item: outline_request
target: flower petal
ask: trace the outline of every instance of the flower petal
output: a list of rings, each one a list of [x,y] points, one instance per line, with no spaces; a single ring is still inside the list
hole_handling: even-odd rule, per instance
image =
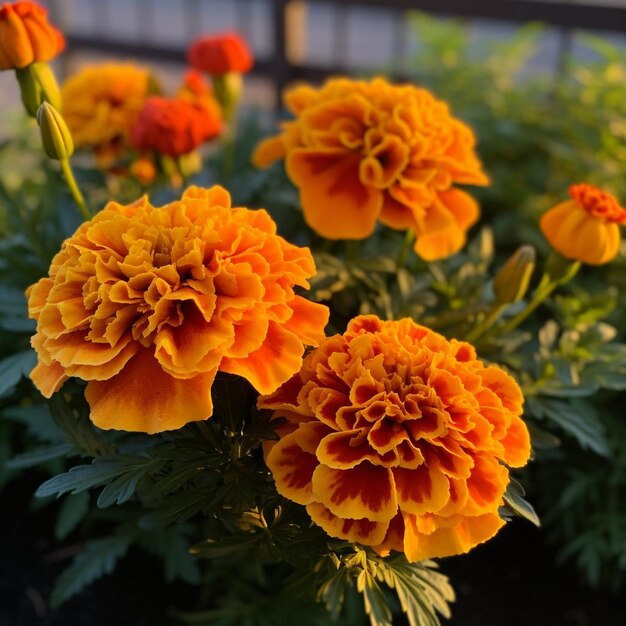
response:
[[[398,505],[393,477],[389,469],[375,466],[366,461],[353,468],[344,470],[330,468],[320,464],[313,474],[312,483],[316,499],[320,501],[334,514],[342,518],[359,519],[363,518],[377,522],[390,520],[396,513]]]
[[[106,381],[90,381],[84,394],[91,408],[90,418],[98,428],[145,432],[150,434],[179,428],[189,422],[207,419],[212,415],[213,409],[211,394],[211,388],[217,369],[199,375],[188,379],[178,379],[165,372],[150,350],[143,349],[130,360],[119,374]]]

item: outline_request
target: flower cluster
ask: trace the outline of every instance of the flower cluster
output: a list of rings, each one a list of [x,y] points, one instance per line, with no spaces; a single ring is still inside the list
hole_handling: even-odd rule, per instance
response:
[[[229,32],[217,35],[200,37],[190,45],[188,52],[188,61],[196,70],[213,75],[222,75],[230,73],[248,73],[253,66],[253,57],[245,40],[236,33]]]
[[[106,63],[100,65],[88,66],[70,77],[62,87],[62,112],[77,147],[89,147],[94,149],[102,165],[106,166],[116,160],[121,151],[131,146],[131,134],[139,113],[151,91],[156,89],[155,83],[148,69],[134,64],[126,63]]]
[[[283,123],[283,133],[260,143],[253,156],[254,163],[261,168],[278,159],[284,159],[287,174],[300,191],[300,199],[306,221],[313,230],[328,239],[362,239],[372,234],[378,221],[397,230],[413,229],[416,234],[415,250],[423,259],[432,260],[446,257],[458,251],[464,245],[467,229],[477,220],[479,209],[473,198],[454,186],[458,184],[486,185],[488,180],[475,153],[475,138],[470,128],[451,115],[447,104],[434,98],[428,91],[410,85],[394,86],[380,78],[367,82],[343,79],[330,79],[320,90],[307,86],[296,87],[285,94],[285,104],[297,119]]]
[[[20,69],[37,62],[47,62],[56,57],[65,48],[65,40],[62,34],[48,22],[46,9],[36,3],[25,1],[2,4],[0,8],[0,70]]]
[[[153,207],[145,197],[128,206],[112,203],[70,236],[52,262],[50,273],[28,289],[29,314],[37,321],[37,332],[32,341],[40,360],[30,377],[47,398],[61,387],[69,376],[89,381],[85,392],[93,422],[100,427],[152,433],[181,427],[187,422],[206,419],[212,414],[211,385],[218,370],[245,377],[261,393],[270,393],[300,369],[305,345],[318,345],[329,316],[326,308],[293,293],[296,286],[306,288],[316,268],[309,250],[290,244],[276,234],[276,225],[265,211],[230,207],[230,197],[223,188],[189,188],[179,200],[160,208]]]
[[[543,215],[540,222],[541,229],[553,248],[566,258],[592,265],[599,265],[607,263],[614,259],[618,253],[621,239],[619,226],[626,223],[626,208],[621,207],[614,196],[591,185],[582,183],[570,186],[569,192],[571,199],[552,208]]]
[[[274,410],[274,416],[287,422],[278,428],[281,439],[270,448],[266,460],[281,495],[306,506],[311,519],[332,536],[368,545],[384,554],[392,550],[403,551],[411,561],[461,553],[492,537],[505,522],[497,515],[509,478],[508,466],[521,467],[529,460],[530,448],[528,430],[521,419],[523,396],[516,382],[499,367],[483,365],[471,344],[448,339],[408,319],[384,322],[374,316],[360,316],[351,321],[345,334],[332,336],[306,357],[301,371],[272,394],[259,398],[259,407]]]

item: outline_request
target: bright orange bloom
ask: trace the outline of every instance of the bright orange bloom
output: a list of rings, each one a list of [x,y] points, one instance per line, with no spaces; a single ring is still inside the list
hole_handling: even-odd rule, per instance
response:
[[[313,230],[327,239],[362,239],[372,235],[377,221],[399,230],[414,229],[416,236],[415,250],[423,259],[432,260],[446,257],[458,251],[464,244],[468,228],[477,220],[479,209],[473,198],[452,186],[456,184],[486,185],[488,181],[474,150],[475,140],[471,129],[451,115],[446,103],[436,100],[428,91],[410,85],[394,86],[379,77],[369,82],[333,78],[319,89],[303,85],[285,93],[285,105],[297,118],[283,124],[281,135],[262,141],[253,155],[254,164],[261,168],[279,159],[284,159],[287,174],[300,191],[300,198],[306,221]]]
[[[14,3],[7,3],[0,5],[0,70],[16,69],[23,68],[35,62],[47,62],[57,56],[65,47],[64,35],[48,22],[46,9],[33,2],[22,1]]]
[[[253,56],[245,40],[236,33],[224,33],[217,35],[201,37],[192,43],[188,51],[188,61],[196,69],[214,75],[221,75],[229,73],[248,73],[253,66]]]
[[[148,69],[134,64],[106,63],[99,65],[86,67],[66,81],[62,88],[62,114],[67,123],[77,147],[90,147],[94,149],[102,166],[110,166],[124,150],[131,147],[131,132],[140,111],[146,99],[155,87],[154,81]]]
[[[316,266],[308,249],[292,245],[276,234],[276,226],[266,211],[230,207],[230,195],[217,185],[211,189],[189,188],[180,199],[160,208],[153,207],[145,197],[127,206],[112,202],[70,237],[53,260],[49,274],[27,290],[29,315],[37,321],[37,331],[31,342],[40,358],[30,377],[46,398],[59,390],[68,376],[87,380],[86,397],[91,409],[91,420],[101,428],[152,433],[179,428],[188,422],[206,419],[212,415],[211,387],[217,370],[245,377],[261,393],[270,393],[300,369],[305,345],[318,345],[328,318],[328,309],[294,294],[294,286],[306,288]]]
[[[259,407],[273,410],[287,422],[277,428],[281,439],[271,447],[265,459],[281,495],[307,507],[310,518],[332,536],[371,546],[383,555],[392,550],[403,551],[411,561],[462,553],[493,536],[505,522],[497,515],[509,478],[508,466],[518,467],[527,463],[530,453],[529,432],[521,419],[523,396],[516,382],[499,367],[483,365],[471,344],[447,339],[407,318],[399,321],[382,321],[374,316],[360,316],[351,321],[346,332],[329,338],[305,358],[301,371],[274,393],[259,399]]]
[[[140,150],[150,150],[161,154],[175,157],[192,152],[204,143],[220,134],[222,130],[222,123],[218,107],[211,109],[199,101],[191,102],[186,99],[177,98],[171,99],[153,96],[147,100],[140,112],[132,134],[133,145]]]
[[[626,224],[626,208],[621,207],[615,197],[589,184],[575,184],[568,189],[572,199],[556,206],[544,213],[540,221],[540,227],[552,247],[567,259],[575,260],[591,265],[599,265],[607,263],[614,259],[619,251],[620,241],[620,233],[619,224]]]

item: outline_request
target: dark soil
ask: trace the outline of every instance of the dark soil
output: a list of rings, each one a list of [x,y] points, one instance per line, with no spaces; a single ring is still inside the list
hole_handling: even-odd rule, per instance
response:
[[[182,585],[168,585],[163,582],[159,562],[138,551],[131,551],[114,574],[93,584],[78,597],[53,611],[46,602],[54,579],[68,562],[54,559],[62,556],[52,534],[53,519],[50,510],[30,511],[30,498],[38,483],[30,477],[9,486],[1,493],[0,538],[0,626],[163,626],[171,624],[169,610],[171,606],[193,607],[195,589]],[[624,626],[626,622],[626,600],[623,594],[611,594],[591,590],[580,583],[576,570],[572,566],[555,567],[555,549],[545,543],[544,534],[525,522],[517,521],[510,524],[492,541],[473,550],[468,556],[446,559],[440,565],[451,578],[457,593],[453,619],[446,624],[457,626]]]

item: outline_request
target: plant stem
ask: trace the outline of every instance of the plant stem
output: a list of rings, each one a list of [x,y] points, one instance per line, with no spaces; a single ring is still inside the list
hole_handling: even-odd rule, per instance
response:
[[[552,293],[556,288],[570,281],[576,274],[581,264],[577,261],[571,265],[572,270],[565,279],[553,281],[546,273],[533,296],[524,309],[508,320],[500,330],[500,334],[505,334],[515,329],[529,317]]]
[[[349,264],[354,264],[358,261],[361,242],[360,240],[345,240],[345,252],[346,262]]]
[[[398,269],[405,267],[411,247],[412,247],[415,237],[415,232],[409,228],[406,232],[404,239],[403,244],[397,257],[396,264]]]
[[[497,320],[508,305],[505,303],[495,302],[491,308],[480,322],[470,330],[465,339],[467,341],[472,343],[478,339],[484,332],[488,330],[493,323]]]
[[[69,159],[64,159],[60,161],[62,171],[69,189],[75,201],[78,206],[83,217],[87,221],[91,219],[91,215],[83,196],[77,184],[71,167]]]

